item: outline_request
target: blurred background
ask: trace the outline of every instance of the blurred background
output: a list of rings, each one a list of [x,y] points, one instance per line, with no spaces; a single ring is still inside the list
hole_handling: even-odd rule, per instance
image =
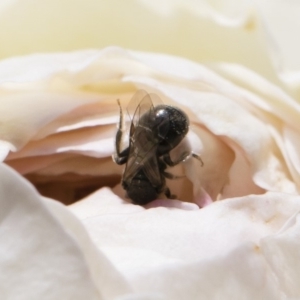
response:
[[[300,27],[300,2],[296,0],[161,0],[8,0],[2,0],[0,4],[0,58],[39,52],[66,51],[88,48],[101,48],[112,45],[138,50],[167,53],[182,56],[201,62],[232,62],[242,64],[266,76],[273,81],[277,81],[273,73],[275,68],[281,72],[288,72],[298,70],[300,66],[300,43],[295,35]]]

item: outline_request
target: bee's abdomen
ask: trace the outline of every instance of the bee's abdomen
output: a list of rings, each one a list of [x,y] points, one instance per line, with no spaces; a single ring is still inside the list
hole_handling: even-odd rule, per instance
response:
[[[158,198],[158,189],[152,186],[151,182],[149,180],[144,174],[144,173],[141,169],[131,181],[129,185],[123,182],[123,186],[124,188],[127,192],[127,196],[131,199],[134,204],[143,205],[144,205]]]

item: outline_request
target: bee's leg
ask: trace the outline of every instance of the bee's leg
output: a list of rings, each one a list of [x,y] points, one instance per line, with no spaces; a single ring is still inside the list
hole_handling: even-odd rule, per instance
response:
[[[114,162],[120,165],[121,165],[127,162],[127,160],[129,153],[129,147],[128,147],[122,151],[123,152],[113,154],[113,156],[112,157]]]
[[[176,195],[172,195],[169,188],[167,186],[164,191],[164,193],[168,199],[175,199],[178,197]]]
[[[182,176],[174,175],[170,173],[165,171],[166,167],[167,169],[167,165],[166,163],[163,159],[159,158],[160,173],[166,178],[171,179],[180,179],[185,177],[186,176]]]
[[[163,160],[167,165],[171,166],[171,167],[176,165],[184,161],[190,157],[191,156],[195,158],[200,161],[202,166],[203,166],[203,162],[201,158],[196,154],[192,152],[186,152],[186,151],[181,154],[181,155],[177,160],[173,161],[171,160],[170,153],[168,153],[163,156]]]
[[[167,165],[172,167],[182,162],[190,156],[190,153],[188,152],[183,152],[179,158],[177,160],[173,161],[171,160],[170,153],[168,153],[163,156],[163,160]]]
[[[191,155],[191,156],[199,161],[200,161],[202,167],[204,164],[200,156],[192,152]]]
[[[129,152],[129,147],[128,147],[122,151],[121,150],[121,144],[123,136],[124,130],[123,112],[120,103],[119,99],[117,100],[120,110],[120,115],[117,133],[116,132],[115,147],[115,152],[113,156],[113,158],[114,162],[120,165],[126,163]]]
[[[181,179],[186,177],[187,176],[182,176],[174,175],[168,172],[163,172],[164,177],[168,178],[169,179]]]

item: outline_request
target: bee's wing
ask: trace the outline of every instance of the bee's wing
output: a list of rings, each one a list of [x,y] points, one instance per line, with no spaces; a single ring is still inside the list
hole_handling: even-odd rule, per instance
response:
[[[124,181],[130,182],[139,170],[143,168],[147,169],[151,169],[150,173],[152,174],[149,179],[151,183],[157,182],[160,178],[160,174],[156,157],[157,145],[151,126],[154,122],[155,119],[154,108],[152,101],[152,96],[141,90],[134,96],[133,101],[138,101],[137,95],[142,98],[136,108],[134,113],[131,118],[130,135],[130,149],[128,158],[123,177]]]
[[[124,116],[124,134],[123,132],[124,140],[124,144],[128,146],[130,145],[131,135],[132,137],[132,132],[137,124],[140,116],[141,116],[142,110],[144,111],[148,108],[146,107],[151,107],[150,102],[144,109],[141,109],[140,104],[145,97],[148,99],[146,102],[148,101],[149,102],[149,95],[146,91],[142,90],[138,90],[133,96],[128,105],[126,108],[126,113]],[[150,97],[150,101],[151,103],[151,99]]]
[[[143,168],[145,174],[149,180],[151,182],[152,186],[156,187],[161,186],[162,180],[158,164],[158,160],[156,155],[155,155],[148,159],[144,166],[144,170]]]
[[[135,115],[136,115],[137,109],[139,109],[139,107],[143,99],[149,95],[146,91],[141,89],[142,90],[138,90],[133,96],[128,105],[126,109],[127,110],[128,120],[131,123],[131,125],[133,120]]]
[[[162,100],[155,94],[154,93],[148,94],[145,90],[139,89],[134,95],[130,101],[127,107],[127,121],[131,124],[137,125],[141,116],[145,113],[151,108],[153,109],[154,106],[161,104],[163,104]]]
[[[161,179],[156,154],[157,145],[146,140],[145,138],[147,134],[141,133],[143,137],[139,146],[133,145],[130,146],[130,151],[129,158],[127,162],[123,176],[123,179],[128,182],[132,180],[139,170],[143,169],[144,172],[153,186],[157,186],[161,183]]]

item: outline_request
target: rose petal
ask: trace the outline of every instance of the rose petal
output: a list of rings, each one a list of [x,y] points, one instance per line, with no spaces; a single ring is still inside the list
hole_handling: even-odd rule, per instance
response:
[[[91,273],[93,281],[105,299],[112,299],[123,294],[131,293],[131,289],[128,284],[124,279],[114,268],[104,255],[99,251],[91,241],[88,234],[84,229],[81,223],[67,210],[65,206],[56,201],[49,199],[44,199],[47,206],[53,214],[59,221],[66,231],[75,239],[84,255],[87,264]]]
[[[201,210],[186,210],[173,207],[160,207],[145,209],[137,205],[125,204],[107,189],[103,189],[84,200],[69,207],[83,222],[97,245],[109,258],[140,294],[154,292],[168,299],[182,299],[183,295],[188,299],[201,298],[204,294],[210,299],[217,299],[221,297],[225,299],[281,299],[282,294],[298,296],[298,290],[293,288],[297,281],[293,268],[285,268],[287,275],[274,274],[272,270],[279,263],[275,260],[271,244],[267,242],[290,223],[289,219],[300,209],[299,197],[280,193],[269,193],[259,196],[250,196],[216,202]],[[278,244],[274,250],[281,255],[281,260],[287,260],[291,265],[297,255],[289,258],[289,252],[299,253],[299,246],[297,242],[289,243],[290,250]],[[289,288],[293,290],[292,295],[284,285],[278,286],[277,279],[284,280]],[[290,282],[286,282],[285,278],[289,278]]]
[[[34,172],[38,171],[52,165],[53,164],[59,163],[65,160],[66,159],[71,159],[73,155],[63,153],[61,154],[42,156],[23,157],[18,159],[11,159],[13,160],[6,159],[6,164],[10,166],[14,169],[19,173],[23,175]]]
[[[12,150],[15,151],[25,145],[37,132],[40,128],[62,114],[67,112],[84,103],[96,101],[97,97],[81,93],[70,93],[66,94],[62,92],[38,91],[23,92],[17,91],[3,93],[1,97],[3,105],[1,105],[0,111],[1,121],[6,126],[1,126],[0,137],[14,146]],[[39,100],[43,98],[43,102]]]
[[[102,101],[99,102],[82,105],[68,113],[62,115],[58,118],[48,124],[39,131],[37,135],[35,135],[34,140],[38,140],[46,137],[52,134],[70,131],[94,126],[116,124],[119,120],[119,114],[115,113],[119,111],[117,105],[116,99],[122,98],[122,102],[129,102],[133,94],[129,94],[123,93],[118,95],[116,87],[113,95],[107,94],[98,94]],[[95,89],[98,87],[94,85],[89,87],[89,89]]]
[[[92,299],[103,299],[95,285],[94,280],[86,264],[85,258],[78,245],[53,216],[42,202],[34,189],[23,178],[1,163],[0,168],[1,178],[0,187],[1,215],[1,253],[0,257],[1,273],[1,297],[12,299],[81,299],[85,298]]]
[[[234,159],[234,153],[228,146],[210,132],[200,127],[193,126],[193,132],[197,134],[203,143],[203,148],[200,153],[195,153],[200,155],[203,162],[203,166],[197,159],[191,158],[184,162],[185,172],[186,176],[193,182],[194,195],[197,195],[198,201],[197,199],[198,204],[203,203],[204,204],[211,201],[207,198],[207,194],[214,200],[221,194],[225,185],[228,184],[228,174]]]
[[[45,139],[30,142],[18,152],[10,154],[7,160],[23,157],[37,156],[68,152],[73,153],[83,154],[100,158],[110,156],[114,150],[114,137],[116,130],[116,124],[97,127],[90,127],[80,130],[74,130],[70,132],[65,132],[50,136]]]
[[[13,146],[10,144],[4,141],[0,141],[0,161],[3,161],[7,156],[10,150],[13,149]]]
[[[217,71],[223,77],[227,78],[236,85],[242,87],[242,89],[236,88],[238,87],[231,88],[230,93],[232,97],[238,97],[237,94],[241,94],[248,100],[244,102],[244,105],[248,104],[252,104],[262,110],[262,112],[266,112],[271,113],[286,123],[290,125],[299,127],[300,125],[299,117],[300,107],[298,102],[296,101],[284,91],[284,86],[278,81],[275,85],[251,70],[235,64],[219,64],[213,66],[213,69]],[[265,116],[261,112],[260,117],[262,118]]]
[[[220,194],[225,187],[229,177],[235,182],[239,172],[229,172],[233,160],[232,149],[249,167],[244,170],[245,178],[244,185],[240,190],[239,194],[263,192],[263,189],[288,192],[295,191],[289,172],[270,131],[265,125],[264,120],[271,120],[271,124],[277,126],[281,121],[279,117],[280,111],[284,111],[282,121],[288,122],[288,114],[292,112],[289,123],[298,124],[298,105],[282,91],[256,75],[243,69],[233,69],[232,74],[236,74],[237,70],[243,71],[243,76],[249,80],[250,89],[256,92],[255,83],[262,84],[263,91],[254,94],[225,80],[207,68],[183,59],[125,51],[118,48],[109,48],[102,51],[90,51],[73,53],[70,58],[66,54],[40,55],[6,61],[5,67],[12,66],[17,62],[22,62],[24,66],[23,74],[14,76],[18,84],[9,84],[9,91],[13,96],[20,95],[25,86],[20,83],[26,78],[25,68],[29,63],[36,65],[47,58],[54,67],[41,75],[40,83],[45,90],[44,94],[49,88],[51,97],[57,101],[47,102],[47,111],[38,111],[39,117],[30,118],[26,115],[17,116],[11,104],[5,114],[6,118],[13,112],[13,122],[22,125],[25,121],[27,125],[21,129],[9,126],[8,121],[1,138],[19,147],[31,138],[37,139],[17,154],[11,154],[10,159],[29,155],[40,156],[44,154],[52,155],[57,152],[72,152],[100,157],[110,156],[113,150],[113,131],[106,131],[107,138],[90,125],[101,124],[100,108],[93,115],[92,108],[104,103],[104,118],[111,117],[114,109],[112,104],[106,104],[120,96],[124,107],[129,99],[129,91],[135,91],[135,86],[145,88],[149,91],[156,91],[168,103],[190,108],[191,120],[202,124],[215,135],[221,137],[223,142],[228,146],[222,155],[207,155],[205,160],[220,167],[219,178],[211,178],[217,173],[209,170],[206,175],[188,176],[195,179],[194,187],[199,187],[199,191],[194,190],[194,196],[199,197],[199,203],[207,200],[202,191],[203,187],[213,200]],[[55,89],[64,90],[64,95],[73,99],[76,95],[78,102],[73,108],[74,116],[70,115],[70,110],[57,111],[57,102],[62,100],[61,95]],[[190,187],[184,193],[176,192],[181,199],[193,200]],[[27,85],[27,89],[33,89],[41,95],[37,82]],[[117,88],[116,93],[108,96],[104,92],[109,87]],[[186,185],[186,181],[182,180],[174,185],[183,191],[182,186]],[[29,108],[38,100],[29,97]],[[66,144],[67,137],[73,137],[72,146]],[[80,111],[81,108],[90,114],[86,119]],[[115,114],[118,114],[118,108],[115,103]],[[270,118],[270,112],[278,117]],[[204,167],[205,171],[209,165],[207,162]],[[263,95],[267,95],[267,101],[264,100]],[[96,99],[94,95],[99,95],[100,99]],[[63,120],[68,121],[65,127]],[[107,125],[100,128],[110,128]],[[246,84],[242,80],[240,85]],[[210,170],[214,169],[211,163]],[[210,183],[205,185],[205,180]]]
[[[298,284],[296,284],[295,278],[299,278],[300,273],[299,254],[300,245],[299,240],[299,210],[290,218],[280,232],[275,235],[267,237],[262,240],[262,250],[266,260],[278,279],[279,286],[285,291],[287,298],[298,298],[300,294],[300,289]]]
[[[133,293],[126,281],[115,269],[107,259],[94,245],[80,222],[60,203],[49,199],[41,199],[34,189],[21,177],[6,166],[2,164],[0,170],[2,180],[0,189],[2,205],[0,230],[4,238],[1,245],[1,257],[0,262],[2,279],[1,294],[11,299],[63,299],[114,299],[119,296]]]

